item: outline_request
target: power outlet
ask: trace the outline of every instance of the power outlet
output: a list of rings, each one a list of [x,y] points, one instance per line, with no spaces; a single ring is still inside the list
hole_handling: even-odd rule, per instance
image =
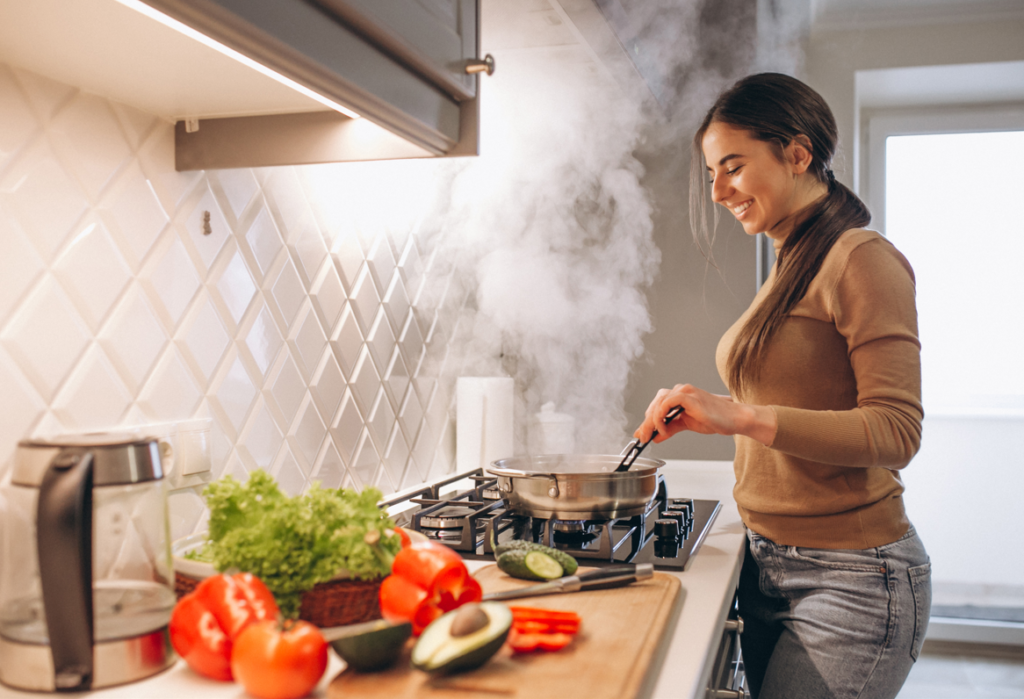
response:
[[[170,423],[162,423],[141,425],[129,429],[160,440],[161,457],[165,477],[171,490],[203,485],[212,479],[210,449],[210,435],[212,428],[212,419],[206,418]]]

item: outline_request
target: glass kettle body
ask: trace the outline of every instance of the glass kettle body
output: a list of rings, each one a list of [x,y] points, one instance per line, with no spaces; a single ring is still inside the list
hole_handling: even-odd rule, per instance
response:
[[[166,490],[157,440],[134,436],[94,435],[47,441],[22,441],[18,446],[11,482],[3,491],[5,508],[0,554],[0,681],[9,686],[38,691],[81,691],[135,681],[159,672],[174,662],[167,626],[175,601]]]

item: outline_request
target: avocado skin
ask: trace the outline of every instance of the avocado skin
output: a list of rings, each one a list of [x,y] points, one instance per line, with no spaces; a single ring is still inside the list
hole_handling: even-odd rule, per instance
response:
[[[394,624],[384,621],[376,621],[363,624],[353,625],[352,633],[331,641],[331,646],[348,664],[353,669],[360,672],[374,672],[383,670],[391,666],[401,654],[406,641],[412,634],[412,624],[408,622]]]

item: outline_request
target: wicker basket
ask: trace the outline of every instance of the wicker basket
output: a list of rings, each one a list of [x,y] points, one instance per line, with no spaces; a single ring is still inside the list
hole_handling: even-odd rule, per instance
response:
[[[342,579],[319,583],[302,595],[299,618],[308,621],[321,628],[347,625],[381,618],[379,603],[379,591],[383,578],[366,580]],[[199,579],[175,572],[175,593],[179,599],[193,590],[200,583]]]

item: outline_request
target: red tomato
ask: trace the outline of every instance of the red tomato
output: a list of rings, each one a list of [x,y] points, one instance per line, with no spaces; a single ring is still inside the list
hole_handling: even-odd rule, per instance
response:
[[[255,623],[244,630],[235,641],[231,656],[231,667],[235,676],[247,692],[260,699],[298,699],[309,693],[323,676],[328,660],[327,643],[315,625],[299,620],[288,620],[282,623],[267,620]]]
[[[194,591],[181,599],[173,610],[169,628],[172,646],[194,671],[209,678],[225,681],[233,680],[230,661],[233,640],[250,624],[265,619],[275,619],[279,612],[272,594],[258,578],[247,572],[234,575],[216,575],[203,580]]]
[[[450,548],[437,542],[419,542],[404,548],[396,555],[392,567],[392,573],[382,583],[379,599],[383,617],[390,621],[412,621],[414,635],[419,635],[434,619],[466,603],[481,601],[482,590],[479,584],[469,573],[460,556]]]

